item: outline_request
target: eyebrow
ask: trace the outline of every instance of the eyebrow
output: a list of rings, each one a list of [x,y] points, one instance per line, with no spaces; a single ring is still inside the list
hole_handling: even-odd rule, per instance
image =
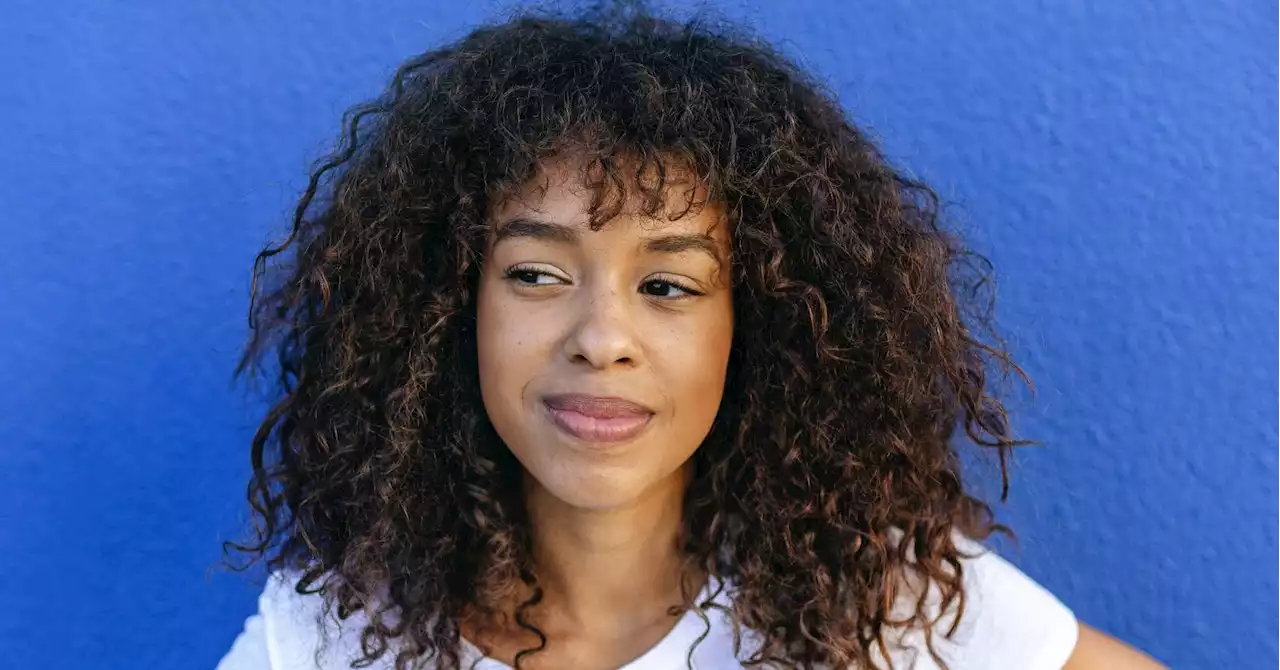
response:
[[[524,237],[539,239],[562,244],[576,244],[581,238],[579,231],[571,226],[526,218],[515,218],[498,225],[496,231],[495,244],[506,239]],[[674,234],[646,239],[645,246],[646,252],[675,254],[690,251],[702,251],[718,262],[723,261],[721,245],[711,236],[704,234]]]
[[[524,237],[539,239],[555,242],[573,244],[578,242],[580,236],[577,230],[568,226],[524,218],[515,218],[497,226],[495,244],[506,239]]]

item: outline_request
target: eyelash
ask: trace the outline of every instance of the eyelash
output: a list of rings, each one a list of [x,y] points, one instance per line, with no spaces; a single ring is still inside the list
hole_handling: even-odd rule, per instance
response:
[[[505,279],[527,286],[546,286],[555,284],[542,284],[525,281],[528,275],[544,276],[550,277],[563,284],[568,284],[567,280],[554,274],[533,267],[517,265],[507,269],[504,273]],[[705,293],[692,288],[685,283],[666,276],[660,276],[655,278],[651,278],[642,283],[641,287],[657,284],[672,287],[685,295],[668,297],[645,294],[649,297],[667,300],[678,300],[701,296]],[[527,275],[522,279],[521,275]]]
[[[649,279],[642,283],[642,288],[653,284],[659,284],[669,286],[681,291],[684,295],[672,297],[656,296],[649,294],[645,294],[651,297],[669,300],[676,300],[687,299],[704,295],[705,294],[690,287],[684,282],[674,280],[669,277],[657,277]]]
[[[506,279],[529,286],[536,285],[548,285],[546,284],[539,284],[522,281],[519,275],[531,275],[551,277],[562,283],[569,283],[565,279],[551,273],[533,267],[517,265],[507,269],[504,274]]]

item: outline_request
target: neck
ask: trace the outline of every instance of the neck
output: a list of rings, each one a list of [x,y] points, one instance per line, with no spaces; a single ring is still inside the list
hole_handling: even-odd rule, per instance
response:
[[[687,473],[682,471],[655,486],[638,499],[622,507],[599,510],[575,508],[565,504],[531,481],[527,488],[527,508],[533,532],[534,560],[544,599],[538,608],[548,613],[548,625],[620,631],[650,624],[682,601],[682,587],[697,588],[685,566],[678,544],[682,522],[684,489],[687,484]]]

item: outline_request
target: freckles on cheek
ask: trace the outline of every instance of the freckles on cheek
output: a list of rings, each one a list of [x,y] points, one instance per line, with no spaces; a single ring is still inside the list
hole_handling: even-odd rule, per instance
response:
[[[689,329],[675,329],[663,335],[663,343],[656,353],[660,359],[662,367],[685,385],[700,387],[714,386],[720,382],[730,346],[730,339],[722,335],[713,328],[693,328]]]
[[[513,362],[518,362],[511,359],[522,359],[541,345],[547,338],[545,319],[537,310],[524,305],[506,305],[495,311],[495,317],[489,325],[495,349],[495,355]]]

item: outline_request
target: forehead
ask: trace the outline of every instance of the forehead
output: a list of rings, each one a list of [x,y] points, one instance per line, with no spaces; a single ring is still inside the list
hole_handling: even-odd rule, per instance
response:
[[[664,173],[660,178],[653,164],[642,171],[638,162],[622,163],[613,168],[613,174],[606,174],[599,163],[579,158],[546,161],[536,175],[494,209],[491,220],[495,225],[514,218],[536,214],[539,219],[584,229],[623,228],[641,235],[653,233],[708,235],[724,243],[729,240],[725,210],[721,203],[711,199],[708,187],[696,174],[672,161],[664,164]]]

